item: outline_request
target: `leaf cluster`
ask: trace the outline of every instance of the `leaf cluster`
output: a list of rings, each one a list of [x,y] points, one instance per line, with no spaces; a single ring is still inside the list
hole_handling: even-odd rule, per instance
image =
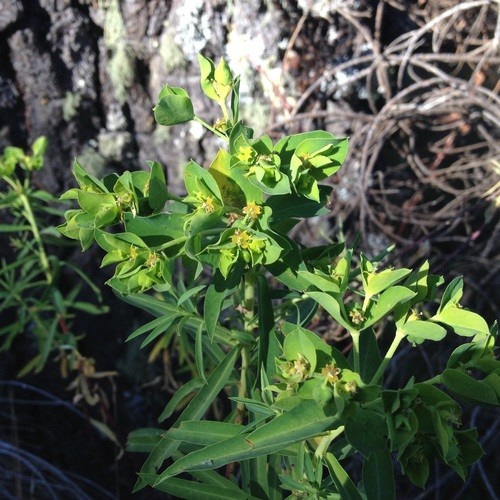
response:
[[[102,304],[100,290],[80,271],[53,253],[49,253],[48,249],[67,244],[52,224],[52,220],[60,220],[64,213],[56,199],[48,192],[34,188],[31,182],[31,174],[43,167],[47,142],[45,137],[39,137],[32,145],[30,155],[20,148],[11,146],[7,147],[0,158],[0,208],[9,222],[0,225],[0,233],[7,235],[10,247],[2,258],[0,273],[0,312],[6,319],[0,327],[0,351],[9,350],[20,336],[32,336],[36,345],[36,354],[20,371],[18,375],[22,376],[32,371],[38,373],[44,368],[50,356],[57,355],[60,362],[62,375],[66,376],[71,369],[78,369],[84,359],[78,351],[78,337],[71,329],[73,315],[80,310],[94,315],[106,311]],[[96,295],[97,304],[80,300],[80,292],[83,286],[89,286]],[[67,270],[77,276],[74,286],[68,289],[61,284],[61,273]]]

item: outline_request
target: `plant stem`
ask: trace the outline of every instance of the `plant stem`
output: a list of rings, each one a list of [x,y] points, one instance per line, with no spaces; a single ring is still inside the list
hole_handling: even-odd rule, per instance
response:
[[[370,302],[372,296],[367,294],[366,294],[363,301],[362,308],[363,313],[366,313],[366,311]]]
[[[229,116],[225,100],[220,100],[219,103],[223,113],[224,119],[228,121],[229,120]]]
[[[251,271],[247,271],[244,276],[244,281],[243,285],[244,289],[244,298],[243,302],[244,318],[244,328],[247,333],[252,333],[254,328],[252,324],[254,317],[255,285],[255,277]]]
[[[355,372],[360,373],[360,367],[359,346],[360,332],[356,330],[352,330],[348,333],[350,333],[352,339],[353,345],[353,350],[354,370]]]
[[[242,307],[243,307],[244,329],[246,333],[253,333],[253,326],[255,294],[255,277],[251,270],[245,273],[243,280],[243,295],[244,295]],[[238,398],[245,398],[247,395],[247,382],[246,378],[247,372],[250,362],[250,350],[249,346],[243,346],[241,353],[241,365],[240,380],[238,392]],[[242,402],[238,402],[237,406],[236,423],[241,424],[243,421],[245,406]]]
[[[345,426],[341,426],[336,429],[329,432],[324,436],[322,438],[318,446],[315,451],[315,458],[322,458],[328,449],[332,441],[337,437],[344,432]]]
[[[19,192],[19,197],[24,208],[23,215],[30,225],[33,236],[38,246],[39,258],[41,266],[49,285],[53,282],[53,277],[51,271],[49,262],[37,224],[28,196],[23,191]]]
[[[405,336],[406,335],[399,330],[397,330],[394,338],[382,362],[370,382],[370,384],[377,384],[385,371],[386,368],[393,356],[399,345]]]
[[[157,251],[165,250],[166,249],[182,243],[186,241],[189,238],[184,236],[182,237],[171,240],[157,248]]]
[[[216,135],[221,138],[228,142],[228,138],[227,135],[220,131],[215,128],[205,121],[199,117],[195,115],[194,120],[201,124],[202,126],[209,130]]]

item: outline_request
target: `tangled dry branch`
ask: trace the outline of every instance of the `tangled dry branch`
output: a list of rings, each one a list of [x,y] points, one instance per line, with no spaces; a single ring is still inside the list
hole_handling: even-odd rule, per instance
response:
[[[352,26],[361,42],[358,54],[350,60],[336,64],[317,78],[303,93],[287,118],[273,128],[305,120],[322,120],[326,126],[344,127],[351,137],[350,158],[337,187],[333,215],[345,219],[351,214],[358,221],[366,249],[376,252],[377,245],[395,241],[405,258],[432,257],[438,265],[456,259],[456,269],[472,259],[474,272],[480,269],[481,281],[476,282],[478,289],[498,275],[500,263],[498,253],[498,205],[500,198],[500,104],[497,71],[500,61],[500,23],[499,2],[490,0],[420,0],[416,2],[401,0],[386,0],[378,3],[371,29],[363,22],[367,19],[346,2],[338,2],[334,14]],[[384,45],[383,37],[386,9],[400,10],[410,17],[416,27]],[[348,100],[343,100],[343,90],[356,87],[365,89],[369,112],[361,112],[350,107]],[[319,92],[326,91],[332,97],[326,110],[303,111]],[[385,236],[385,242],[376,237],[377,233]]]

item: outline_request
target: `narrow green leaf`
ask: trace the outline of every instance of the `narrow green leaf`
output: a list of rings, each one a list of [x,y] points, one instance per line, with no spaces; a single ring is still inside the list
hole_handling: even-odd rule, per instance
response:
[[[299,271],[298,274],[312,285],[321,291],[326,292],[336,293],[340,293],[339,285],[330,278],[325,275],[321,275],[317,273],[313,273],[309,271]]]
[[[153,448],[157,445],[165,431],[164,429],[152,428],[143,428],[131,432],[128,436],[126,448],[130,452],[151,452]]]
[[[168,418],[172,415],[176,408],[182,401],[186,397],[193,392],[201,388],[207,383],[200,378],[193,378],[179,388],[172,397],[167,405],[163,411],[158,418],[158,422],[162,422]]]
[[[50,324],[38,323],[36,327],[37,335],[44,340],[43,341],[40,347],[40,360],[39,364],[34,372],[38,373],[42,370],[46,362],[51,351],[54,347],[54,339],[56,335],[59,324],[59,318],[56,317]]]
[[[349,476],[332,453],[326,452],[325,458],[330,475],[337,489],[341,496],[342,500],[362,500],[363,498]]]
[[[140,478],[147,484],[176,498],[191,500],[198,498],[205,500],[248,500],[248,495],[242,492],[240,494],[231,488],[223,488],[219,485],[214,485],[196,482],[190,480],[175,478],[170,478],[168,481],[157,484],[156,481],[158,476],[155,474],[141,473]]]
[[[228,463],[262,456],[281,450],[290,445],[321,434],[326,431],[333,429],[340,424],[338,416],[326,416],[321,406],[310,400],[305,400],[288,412],[277,417],[249,434],[239,435],[235,437],[193,452],[173,464],[162,473],[158,480],[158,484],[168,481],[170,477],[188,471],[218,468]]]
[[[153,320],[140,327],[133,332],[126,340],[127,342],[135,338],[148,332],[159,328],[160,330],[165,331],[171,326],[178,316],[177,314],[173,313],[159,317]]]
[[[186,301],[190,299],[192,297],[196,295],[204,289],[206,288],[206,285],[200,285],[189,289],[182,294],[179,298],[176,305],[180,306]]]
[[[106,313],[110,309],[106,306],[93,304],[91,303],[79,301],[75,301],[71,303],[71,308],[82,311],[92,315],[97,315]]]
[[[198,328],[196,332],[195,343],[195,360],[198,373],[205,383],[207,383],[205,372],[204,362],[203,347],[203,336],[204,328],[202,323]]]
[[[27,363],[24,365],[22,369],[18,372],[16,376],[19,378],[21,378],[35,369],[36,371],[36,367],[43,366],[43,364],[41,365],[43,362],[42,358],[40,354],[38,354]]]
[[[149,295],[136,293],[124,296],[123,300],[131,304],[144,310],[157,317],[165,315],[178,315],[181,310],[176,306],[167,302],[155,298]]]
[[[239,488],[237,484],[233,483],[231,480],[227,479],[220,474],[212,470],[206,470],[202,471],[191,472],[191,475],[198,480],[203,483],[211,485],[217,486],[224,489],[229,489],[235,491],[237,495],[244,495],[244,492]],[[181,454],[177,452],[174,457],[176,461],[180,458]]]
[[[212,421],[200,420],[202,421],[187,421],[181,422],[179,427],[173,428],[168,431],[166,437],[179,441],[183,441],[199,445],[207,446],[235,436],[239,434],[244,430],[243,426],[226,422]]]
[[[249,411],[257,415],[274,416],[275,412],[265,403],[249,398],[231,397],[230,399],[236,402],[240,402],[244,404]]]
[[[28,225],[14,224],[0,224],[0,233],[17,232],[27,231],[31,229],[32,228]]]
[[[222,362],[212,373],[209,377],[207,382],[191,401],[178,418],[172,427],[178,427],[182,421],[191,420],[199,420],[203,415],[225,385],[233,370],[235,362],[239,354],[240,349],[238,345],[228,353]],[[172,455],[177,449],[179,445],[179,441],[173,441],[164,437],[149,456],[142,469],[143,472],[150,472],[155,466],[159,466],[164,460]]]
[[[161,335],[165,334],[163,341],[167,345],[177,329],[175,326],[178,326],[180,332],[181,326],[187,319],[185,316],[184,317],[180,317],[180,321],[177,321],[179,317],[168,323],[168,327],[164,324],[158,326],[151,331],[148,335],[142,342],[140,346],[141,349],[148,345],[155,340]]]
[[[387,449],[372,452],[368,458],[363,463],[362,475],[364,488],[368,500],[395,500],[395,486],[393,468],[390,454]]]
[[[269,491],[267,480],[267,456],[261,456],[253,459],[249,460],[250,477],[250,492],[252,496],[261,499],[268,499]]]

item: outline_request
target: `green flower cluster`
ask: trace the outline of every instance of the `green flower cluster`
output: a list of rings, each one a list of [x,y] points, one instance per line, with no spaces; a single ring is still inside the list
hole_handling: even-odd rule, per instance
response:
[[[151,289],[166,290],[171,284],[172,259],[182,257],[193,263],[195,279],[206,264],[225,279],[239,280],[244,272],[259,265],[270,266],[290,252],[291,244],[286,234],[297,221],[296,215],[315,216],[325,209],[332,188],[316,183],[337,172],[347,155],[348,139],[338,139],[323,130],[286,137],[275,144],[266,136],[253,141],[253,131],[238,121],[238,82],[223,59],[216,67],[210,59],[200,56],[201,86],[205,94],[220,106],[223,114],[221,121],[212,127],[196,116],[191,99],[184,89],[166,85],[161,91],[154,112],[157,123],[166,126],[196,120],[227,141],[229,150],[221,149],[207,169],[191,161],[184,167],[185,198],[180,198],[169,194],[161,165],[150,162],[151,171],[126,172],[122,175],[110,174],[100,181],[89,174],[75,161],[74,172],[79,188],[68,191],[62,198],[78,200],[79,208],[66,212],[66,223],[59,228],[68,237],[80,240],[84,250],[95,240],[107,253],[102,265],[116,264],[115,274],[108,283],[123,294]],[[109,226],[120,226],[119,234],[111,235],[105,231]],[[230,112],[226,102],[231,95]],[[282,209],[293,206],[292,211]]]
[[[58,228],[66,236],[80,241],[85,251],[95,240],[107,253],[103,259],[102,266],[116,264],[115,273],[108,283],[120,293],[130,293],[143,291],[153,287],[159,290],[169,289],[171,285],[171,263],[168,259],[169,255],[160,248],[171,240],[170,236],[157,238],[148,231],[150,224],[157,219],[160,224],[166,224],[173,217],[161,213],[169,196],[161,164],[150,162],[150,172],[142,171],[131,172],[127,171],[120,176],[112,174],[100,180],[88,173],[75,161],[73,171],[79,187],[70,190],[63,195],[61,199],[75,199],[81,208],[68,210],[65,214],[66,222]],[[124,227],[124,232],[113,234],[106,232],[107,228],[116,225]]]
[[[277,384],[269,385],[267,389],[276,393],[275,402],[275,408],[282,410],[287,410],[292,406],[299,404],[301,400],[314,400],[330,414],[337,414],[341,416],[349,402],[364,398],[373,389],[363,383],[358,373],[353,372],[345,358],[336,348],[329,346],[310,330],[288,322],[282,322],[281,331],[285,336],[283,342],[283,355],[275,359]]]
[[[404,471],[414,483],[423,488],[428,480],[430,465],[437,458],[452,468],[463,480],[467,475],[467,467],[483,456],[484,452],[476,439],[477,433],[476,429],[459,430],[461,423],[461,406],[444,392],[434,386],[422,383],[415,384],[411,380],[406,388],[395,391],[382,391],[383,404],[387,417],[388,432],[392,451],[398,451],[398,458]]]
[[[11,177],[13,174],[17,166],[19,166],[28,172],[36,171],[42,169],[44,164],[44,155],[47,148],[47,140],[45,136],[40,136],[32,144],[32,155],[27,155],[22,148],[11,146],[6,147],[0,157],[0,176]]]

